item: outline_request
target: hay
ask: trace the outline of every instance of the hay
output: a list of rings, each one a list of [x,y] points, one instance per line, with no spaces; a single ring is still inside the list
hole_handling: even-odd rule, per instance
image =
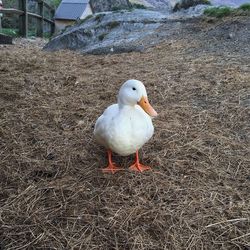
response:
[[[2,47],[0,53],[1,139],[0,212],[0,248],[7,249],[190,249],[250,249],[250,194],[249,189],[250,179],[249,128],[250,112],[248,102],[250,91],[249,57],[239,51],[202,52],[206,44],[191,36],[165,43],[142,54],[136,53],[102,56],[80,55],[65,51],[52,54],[42,52],[37,48],[17,45],[13,48]],[[160,115],[154,122],[156,131],[152,140],[144,146],[140,153],[144,163],[153,167],[154,171],[141,174],[128,172],[128,167],[134,157],[115,157],[115,161],[126,169],[114,175],[103,175],[99,169],[106,165],[106,153],[95,141],[92,134],[95,121],[105,107],[116,101],[116,94],[121,84],[130,77],[144,81],[148,91],[149,99]]]

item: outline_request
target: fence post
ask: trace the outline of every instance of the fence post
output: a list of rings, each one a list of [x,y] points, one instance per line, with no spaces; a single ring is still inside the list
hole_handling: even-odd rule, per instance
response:
[[[1,19],[3,15],[4,14],[0,13],[0,33],[2,29],[2,20]],[[0,11],[3,7],[2,0],[0,0]]]
[[[51,29],[51,36],[54,34],[55,30],[55,22],[52,24],[52,22],[50,27],[51,27],[50,31]],[[55,9],[52,9],[51,12],[51,20],[52,20],[56,21],[54,19],[55,12]]]
[[[21,36],[26,37],[27,39],[28,35],[28,7],[27,0],[19,0],[19,9],[25,12],[21,15],[20,15],[19,19],[19,23],[20,27],[19,28]]]
[[[37,36],[39,37],[43,37],[44,25],[44,2],[45,1],[42,0],[38,1],[38,14],[42,17],[41,19],[37,19],[38,24],[37,31]]]

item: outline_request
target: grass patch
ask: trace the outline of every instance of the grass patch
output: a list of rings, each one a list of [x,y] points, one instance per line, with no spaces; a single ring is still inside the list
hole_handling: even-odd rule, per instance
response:
[[[112,7],[111,11],[118,12],[124,10],[125,10],[129,9],[123,6],[115,6],[113,7]]]
[[[98,22],[98,23],[101,22],[101,21],[105,15],[106,14],[99,14],[95,16],[94,20]]]
[[[44,32],[43,37],[47,39],[50,39],[52,36],[51,32]]]
[[[202,3],[202,4],[211,5],[211,2],[208,0],[203,0]]]
[[[28,37],[29,37],[33,38],[37,36],[37,35],[36,31],[28,31]]]
[[[18,37],[19,36],[19,32],[18,29],[3,28],[1,30],[0,28],[0,33],[3,33],[1,34],[7,35],[13,37]]]
[[[233,13],[233,9],[229,7],[225,6],[221,6],[223,7],[210,7],[204,10],[204,14],[208,16],[220,18],[227,16],[228,16]]]
[[[133,5],[132,3],[132,8],[137,9],[147,9],[147,7],[141,4],[134,3]]]
[[[178,11],[182,9],[187,9],[194,6],[194,3],[192,2],[195,2],[195,5],[199,4],[210,5],[211,5],[211,2],[208,0],[195,0],[197,1],[180,1],[176,3],[173,9],[174,12]]]
[[[245,11],[250,11],[250,3],[248,4],[247,2],[246,4],[243,4],[237,9]]]
[[[108,28],[112,29],[116,27],[119,26],[120,23],[117,21],[113,21],[109,23],[108,22],[107,27],[110,27]]]
[[[234,9],[227,6],[215,7],[210,7],[204,10],[204,14],[211,17],[222,18],[226,16],[233,15],[239,16],[242,15],[248,15],[250,12],[250,4],[243,4],[238,8]]]
[[[103,39],[109,34],[107,33],[102,33],[102,34],[98,36],[98,39],[101,41],[105,40]]]
[[[91,18],[92,16],[93,18],[93,15],[89,15],[83,19],[79,21],[79,25],[80,25]]]
[[[68,29],[69,28],[75,25],[68,25],[66,26],[58,33],[61,34],[65,33]]]
[[[91,30],[86,29],[85,28],[84,33],[87,37],[92,37],[92,33]]]

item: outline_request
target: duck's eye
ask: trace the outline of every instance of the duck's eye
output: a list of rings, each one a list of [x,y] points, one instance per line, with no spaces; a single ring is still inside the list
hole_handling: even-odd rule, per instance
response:
[[[135,87],[132,88],[135,92],[136,88]]]

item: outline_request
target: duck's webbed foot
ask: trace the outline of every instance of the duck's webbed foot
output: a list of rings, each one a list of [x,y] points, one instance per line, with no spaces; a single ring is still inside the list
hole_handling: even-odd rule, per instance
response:
[[[147,170],[151,170],[151,167],[144,165],[140,163],[139,162],[139,158],[138,151],[136,151],[136,156],[135,163],[130,166],[129,169],[133,171],[142,172]]]
[[[108,150],[108,159],[109,163],[107,167],[103,169],[102,170],[103,173],[110,173],[114,174],[118,171],[124,170],[116,164],[112,162],[112,151],[110,150]]]

